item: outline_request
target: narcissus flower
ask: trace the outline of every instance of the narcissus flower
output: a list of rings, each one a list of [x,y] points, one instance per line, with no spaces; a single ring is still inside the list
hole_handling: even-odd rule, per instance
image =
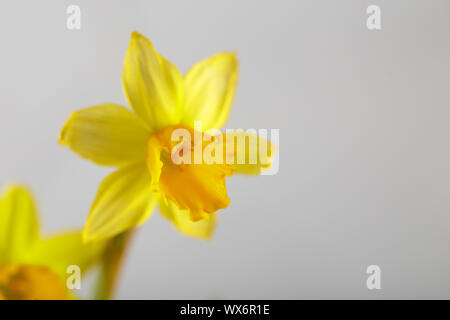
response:
[[[66,281],[70,274],[66,274],[67,268],[74,265],[79,266],[81,273],[98,260],[103,250],[103,243],[84,244],[80,232],[72,232],[61,234],[48,238],[43,238],[39,233],[38,219],[34,203],[30,194],[24,187],[12,186],[3,193],[0,199],[0,300],[38,299],[53,300],[70,299],[74,297],[67,288]]]
[[[125,58],[122,76],[123,88],[128,101],[134,112],[114,103],[108,103],[87,108],[73,113],[65,124],[60,134],[59,142],[81,156],[101,165],[118,167],[117,171],[113,172],[101,183],[83,232],[84,239],[89,240],[110,237],[140,224],[148,218],[157,204],[163,216],[169,219],[182,233],[201,238],[209,238],[214,230],[217,210],[228,207],[230,201],[225,184],[225,179],[234,173],[257,174],[270,165],[270,161],[257,161],[253,163],[228,164],[225,160],[221,163],[175,164],[171,156],[177,142],[172,141],[174,130],[184,129],[196,136],[194,121],[201,121],[201,133],[221,128],[229,114],[234,96],[238,74],[238,61],[234,53],[219,53],[198,63],[183,77],[174,65],[157,52],[149,40],[134,31]],[[221,135],[223,148],[236,137],[250,139],[252,135],[243,132],[226,135]],[[234,147],[225,151],[227,159],[237,157]],[[258,150],[247,147],[244,151],[247,158]],[[271,158],[271,147],[266,157]],[[208,146],[204,143],[202,150]],[[263,140],[258,138],[258,144]]]

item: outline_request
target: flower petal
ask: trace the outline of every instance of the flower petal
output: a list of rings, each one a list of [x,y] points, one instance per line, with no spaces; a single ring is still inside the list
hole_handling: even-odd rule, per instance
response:
[[[211,214],[209,219],[202,220],[194,222],[190,219],[187,211],[178,209],[177,205],[169,200],[164,202],[164,199],[160,199],[159,204],[159,209],[161,213],[165,218],[169,219],[178,230],[187,235],[203,239],[210,239],[214,232],[216,224],[216,213]]]
[[[122,76],[122,80],[125,94],[131,106],[140,117],[145,120],[152,130],[158,130],[170,125],[177,124],[181,119],[183,107],[182,103],[183,85],[183,80],[179,72],[176,67],[158,53],[148,39],[134,31],[126,55]]]
[[[37,214],[33,199],[30,193],[25,187],[19,186],[11,186],[4,191],[0,204],[0,264],[10,261],[19,260],[25,255],[27,251],[38,239],[39,227]]]
[[[185,97],[184,116],[182,122],[187,125],[193,127],[194,120],[202,120],[202,125],[204,130],[211,129],[219,129],[227,120],[231,107],[235,92],[238,75],[238,61],[234,53],[221,53],[204,60],[196,64],[186,75],[184,79]]]
[[[157,196],[152,191],[150,185],[150,175],[144,163],[140,163],[121,168],[108,176],[104,179],[100,186],[95,200],[83,231],[83,237],[85,241],[96,240],[111,237],[124,231],[137,226],[146,220],[152,212],[157,200]]]
[[[38,242],[29,253],[27,258],[27,262],[39,265],[45,265],[49,267],[55,272],[64,277],[66,276],[67,268],[72,265],[75,265],[79,267],[82,273],[89,267],[100,260],[102,254],[106,243],[106,241],[99,241],[88,243],[84,243],[80,232],[70,232],[66,233],[61,233],[47,239],[42,240]]]
[[[101,165],[116,166],[120,166],[146,159],[146,145],[149,135],[149,131],[144,122],[129,110],[122,106],[114,104],[104,104],[80,110],[73,113],[67,121],[60,133],[59,144],[66,146],[82,157]]]
[[[233,163],[234,169],[234,173],[252,175],[259,175],[264,170],[270,168],[276,148],[271,142],[266,139],[251,133],[236,131],[231,133],[227,132],[225,141],[226,141],[224,153],[227,163]]]
[[[159,186],[162,194],[169,200],[174,201],[180,210],[188,210],[189,214],[189,218],[193,221],[198,221],[204,219],[208,219],[210,215],[220,209],[226,208],[230,202],[227,192],[225,178],[231,176],[233,172],[232,167],[224,164],[203,164],[175,165],[172,163],[165,163],[162,168],[159,182]]]

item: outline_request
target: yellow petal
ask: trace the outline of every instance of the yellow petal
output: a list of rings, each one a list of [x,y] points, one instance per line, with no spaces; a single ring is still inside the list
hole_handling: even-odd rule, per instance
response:
[[[234,169],[234,173],[252,175],[259,175],[264,170],[270,168],[276,148],[271,142],[254,134],[245,132],[236,131],[231,133],[227,133],[225,141],[226,141],[224,153],[227,163],[233,163]]]
[[[238,61],[235,55],[231,53],[221,53],[204,60],[196,64],[186,75],[184,79],[185,93],[185,105],[184,116],[182,122],[187,125],[193,127],[194,120],[201,120],[204,131],[212,128],[217,129],[221,128],[228,118],[235,92],[236,84],[238,76]]]
[[[226,165],[206,164],[196,164],[181,166],[165,164],[162,169],[159,184],[162,193],[170,200],[174,201],[181,210],[189,210],[189,216],[191,220],[196,221],[203,219],[208,218],[209,214],[213,213],[220,209],[226,208],[230,202],[227,192],[225,178],[232,176],[232,169]]]
[[[6,262],[21,259],[25,255],[27,251],[38,239],[38,235],[39,229],[37,215],[33,199],[30,193],[26,188],[19,186],[11,186],[5,190],[0,201],[0,264]]]
[[[96,240],[111,237],[133,227],[137,226],[146,220],[152,212],[157,200],[156,195],[152,192],[150,184],[150,175],[144,163],[140,163],[121,168],[108,176],[104,179],[100,186],[83,231],[83,237],[85,241]]]
[[[38,241],[34,247],[28,252],[27,262],[39,265],[45,265],[61,276],[66,277],[67,268],[72,265],[77,265],[83,274],[89,267],[99,261],[103,252],[106,241],[97,241],[85,244],[82,240],[81,233],[79,232],[70,232],[68,233],[61,233],[49,238]]]
[[[116,104],[104,104],[80,110],[73,113],[65,124],[60,134],[59,140],[60,144],[68,147],[73,151],[82,157],[101,165],[118,166],[144,160],[146,156],[146,145],[149,135],[149,130],[141,119],[124,107]]]
[[[122,80],[125,94],[131,106],[140,117],[145,120],[151,129],[155,131],[171,125],[176,124],[180,121],[182,114],[182,107],[183,81],[178,69],[167,60],[154,49],[150,41],[143,36],[136,32],[132,33],[131,41],[126,54],[122,76]]]
[[[202,220],[194,222],[189,218],[189,214],[187,211],[178,209],[177,205],[169,200],[164,202],[164,199],[160,199],[159,204],[159,209],[162,215],[171,221],[176,228],[183,233],[190,236],[199,238],[204,239],[210,239],[214,232],[216,224],[216,213],[211,214],[209,219]]]

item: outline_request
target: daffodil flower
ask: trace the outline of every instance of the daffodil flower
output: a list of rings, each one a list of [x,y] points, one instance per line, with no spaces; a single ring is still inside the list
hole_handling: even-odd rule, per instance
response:
[[[65,273],[69,266],[78,266],[82,272],[98,260],[102,252],[102,244],[98,242],[91,244],[84,244],[80,232],[72,232],[61,234],[48,238],[43,238],[39,233],[38,218],[33,200],[29,192],[24,187],[12,186],[3,193],[0,199],[0,300],[37,299],[53,300],[72,299],[74,296],[67,287],[66,282],[69,275]]]
[[[219,53],[198,63],[183,77],[174,65],[156,51],[150,41],[134,31],[125,58],[122,79],[124,92],[133,111],[113,103],[99,105],[73,112],[60,133],[59,142],[82,157],[101,165],[118,167],[118,169],[104,179],[100,186],[83,231],[84,240],[90,240],[111,237],[144,222],[150,216],[157,203],[163,216],[169,219],[182,233],[201,238],[209,238],[213,232],[216,218],[215,212],[230,205],[224,179],[234,173],[257,174],[270,165],[259,161],[253,164],[175,164],[170,156],[173,143],[170,138],[175,130],[182,128],[194,133],[194,121],[202,121],[202,131],[221,128],[227,120],[234,96],[238,74],[238,63],[235,53]],[[225,138],[225,144],[236,136],[249,136],[245,133],[236,133]],[[256,152],[247,148],[246,153]]]

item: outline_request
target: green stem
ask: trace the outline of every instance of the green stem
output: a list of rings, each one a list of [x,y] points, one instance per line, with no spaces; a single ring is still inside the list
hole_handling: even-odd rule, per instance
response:
[[[126,250],[129,244],[133,234],[133,230],[130,230],[116,236],[109,240],[102,259],[101,271],[98,282],[95,299],[100,300],[108,300],[113,298],[115,290],[117,286],[118,278],[122,264],[123,258]]]

